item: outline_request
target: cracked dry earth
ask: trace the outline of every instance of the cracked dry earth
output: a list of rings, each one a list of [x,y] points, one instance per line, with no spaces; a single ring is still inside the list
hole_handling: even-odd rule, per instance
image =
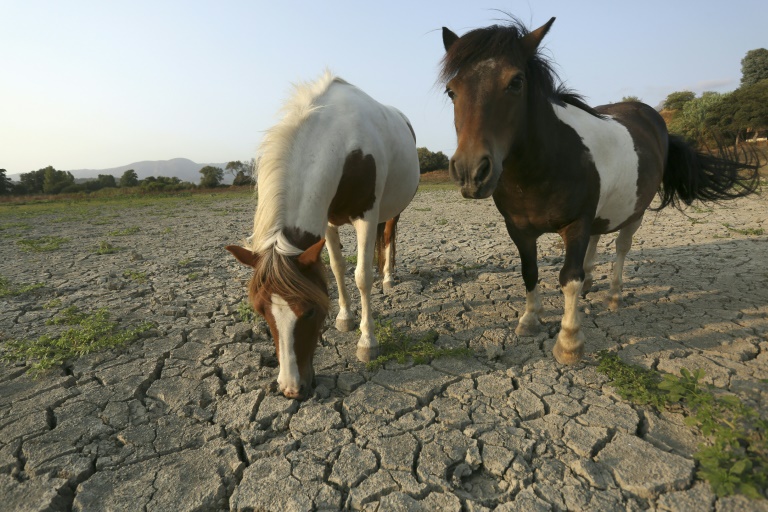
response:
[[[438,358],[425,365],[390,363],[371,373],[355,357],[356,334],[336,332],[330,319],[316,356],[317,386],[313,397],[303,402],[289,400],[274,392],[277,362],[263,322],[243,323],[237,312],[249,273],[222,249],[248,235],[254,206],[249,196],[234,194],[152,200],[145,204],[52,209],[3,217],[0,274],[17,283],[46,283],[41,290],[0,300],[1,339],[36,338],[55,329],[44,322],[72,304],[85,311],[105,307],[126,329],[148,319],[157,326],[123,349],[88,355],[32,380],[20,364],[0,364],[0,492],[5,510],[147,511],[220,510],[470,510],[601,510],[719,511],[768,510],[767,504],[740,497],[717,498],[695,475],[694,451],[702,438],[683,424],[682,413],[660,413],[623,403],[595,370],[595,351],[614,348],[625,361],[676,374],[681,367],[705,369],[707,381],[734,393],[767,416],[768,379],[768,236],[747,230],[767,229],[768,204],[764,198],[750,198],[711,208],[648,214],[626,262],[624,308],[612,313],[603,304],[613,257],[613,235],[601,239],[595,275],[597,289],[581,302],[588,355],[582,363],[565,368],[550,355],[563,306],[557,283],[563,248],[555,234],[541,238],[539,257],[545,326],[537,337],[518,337],[513,332],[525,302],[518,256],[491,201],[464,201],[455,190],[420,192],[401,217],[398,244],[398,282],[392,294],[383,295],[377,281],[372,299],[378,316],[414,336],[434,328],[441,347],[470,347],[474,355],[467,358]],[[55,252],[23,253],[12,240],[45,235],[65,236],[70,240]],[[122,250],[99,256],[93,251],[105,239]],[[352,228],[342,230],[346,254],[355,246]],[[132,279],[126,270],[146,275],[145,282]],[[138,227],[125,237],[108,233]],[[352,289],[352,267],[346,272]]]

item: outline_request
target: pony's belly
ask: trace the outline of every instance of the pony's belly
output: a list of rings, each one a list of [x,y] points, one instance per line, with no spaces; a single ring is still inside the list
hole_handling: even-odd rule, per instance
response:
[[[636,208],[637,198],[634,193],[631,194],[616,192],[604,202],[598,206],[598,211],[596,212],[595,223],[601,226],[606,233],[614,230],[636,213]]]
[[[399,214],[409,205],[415,194],[418,186],[420,174],[417,167],[416,174],[412,173],[402,176],[395,176],[393,182],[395,186],[385,190],[379,209],[379,217],[378,222],[384,222],[394,217]]]

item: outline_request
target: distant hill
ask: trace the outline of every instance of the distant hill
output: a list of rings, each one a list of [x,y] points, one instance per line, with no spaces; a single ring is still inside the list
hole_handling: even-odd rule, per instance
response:
[[[132,169],[137,173],[139,180],[150,176],[159,177],[157,176],[176,177],[183,181],[198,183],[201,177],[199,170],[205,166],[210,165],[224,169],[227,163],[197,163],[185,158],[175,158],[170,160],[152,161],[142,161],[118,167],[105,169],[85,169],[69,170],[78,182],[88,179],[96,178],[100,174],[113,175],[118,180],[126,170]],[[233,179],[231,175],[225,175],[224,182],[229,184]],[[14,181],[19,181],[19,175],[8,176]]]

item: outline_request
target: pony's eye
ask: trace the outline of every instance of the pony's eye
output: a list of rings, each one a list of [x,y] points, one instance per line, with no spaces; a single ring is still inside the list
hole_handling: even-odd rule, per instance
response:
[[[313,318],[316,314],[316,309],[314,308],[312,308],[308,310],[302,315],[302,319],[309,319]]]
[[[524,83],[524,77],[520,74],[517,75],[511,80],[506,88],[507,91],[515,93],[519,92],[522,90]]]
[[[455,96],[455,95],[454,91],[447,87],[445,92],[449,98],[453,101]]]

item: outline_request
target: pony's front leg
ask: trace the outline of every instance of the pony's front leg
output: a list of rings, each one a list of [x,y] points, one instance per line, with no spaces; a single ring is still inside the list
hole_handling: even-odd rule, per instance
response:
[[[541,321],[540,316],[543,310],[538,287],[538,275],[537,256],[536,237],[521,235],[511,224],[507,223],[507,229],[518,250],[521,261],[522,275],[526,289],[526,300],[525,311],[518,323],[515,333],[520,336],[532,336],[538,333],[541,327]]]
[[[353,330],[355,326],[355,321],[354,316],[349,307],[349,297],[345,283],[345,276],[346,264],[341,252],[341,246],[337,227],[329,224],[326,231],[326,245],[329,254],[331,267],[337,284],[339,299],[339,312],[336,318],[335,325],[337,330],[344,332]]]
[[[356,283],[360,292],[361,306],[361,316],[360,327],[361,335],[357,345],[357,358],[364,362],[368,362],[378,357],[379,353],[378,343],[374,334],[374,324],[370,302],[370,298],[373,280],[373,259],[377,227],[377,223],[371,220],[359,219],[353,222],[357,235],[358,245],[357,264],[355,274]]]
[[[564,265],[560,273],[559,279],[564,297],[564,310],[561,325],[553,351],[556,360],[562,364],[572,364],[577,362],[583,357],[585,338],[581,328],[581,316],[578,306],[578,301],[582,291],[585,276],[584,267],[584,261],[590,238],[588,229],[583,229],[587,223],[579,222],[571,225],[560,233],[565,243],[566,252]]]

